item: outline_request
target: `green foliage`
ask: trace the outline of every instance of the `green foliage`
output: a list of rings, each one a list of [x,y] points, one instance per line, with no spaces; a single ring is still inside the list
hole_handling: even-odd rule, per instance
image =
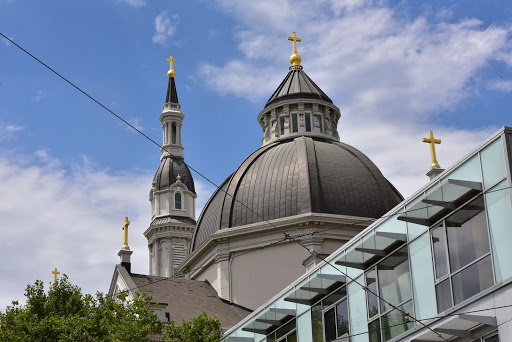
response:
[[[99,292],[94,297],[88,294],[82,294],[81,289],[68,281],[68,277],[64,275],[46,293],[42,281],[36,281],[34,285],[28,285],[25,294],[27,300],[24,306],[15,301],[6,309],[5,313],[0,312],[0,341],[92,341],[149,341],[148,335],[161,333],[162,323],[154,312],[150,310],[149,303],[152,297],[137,292],[134,299],[128,301],[128,292],[121,292],[114,300]]]
[[[219,341],[222,335],[222,330],[220,320],[216,315],[212,317],[208,317],[206,311],[204,311],[198,316],[193,318],[189,321],[184,320],[181,326],[176,325],[175,321],[171,320],[171,322],[165,326],[164,332],[161,339],[166,342],[187,342],[191,341],[198,342],[215,342]]]

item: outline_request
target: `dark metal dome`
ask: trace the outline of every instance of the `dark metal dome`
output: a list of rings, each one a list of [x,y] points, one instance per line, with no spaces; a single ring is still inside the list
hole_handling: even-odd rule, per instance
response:
[[[153,182],[155,185],[155,190],[163,190],[168,188],[175,183],[178,175],[181,177],[181,182],[186,185],[189,190],[195,194],[195,188],[193,178],[191,173],[188,167],[182,158],[166,156],[161,161],[161,163],[154,177]]]
[[[267,102],[265,108],[274,103],[282,100],[295,99],[314,99],[323,101],[333,104],[332,100],[326,95],[302,69],[291,69],[287,75]]]
[[[192,245],[192,251],[200,246],[207,238],[218,230],[307,213],[323,213],[370,218],[379,218],[403,200],[402,196],[382,174],[375,164],[361,152],[349,145],[334,141],[308,137],[299,137],[292,140],[287,140],[267,145],[252,153],[232,175],[225,180],[220,189],[215,192],[206,205],[198,221]]]

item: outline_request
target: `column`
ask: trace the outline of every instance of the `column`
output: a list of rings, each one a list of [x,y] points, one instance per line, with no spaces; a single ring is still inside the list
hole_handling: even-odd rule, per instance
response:
[[[154,239],[153,242],[155,249],[154,256],[155,254],[155,270],[154,275],[156,276],[160,276],[160,252],[159,239]]]
[[[152,275],[153,273],[153,262],[152,253],[153,245],[151,244],[148,245],[149,255],[149,273],[147,274]]]
[[[182,125],[180,122],[178,126],[177,124],[177,136],[178,136],[176,140],[178,144],[182,145],[181,138],[181,131]]]

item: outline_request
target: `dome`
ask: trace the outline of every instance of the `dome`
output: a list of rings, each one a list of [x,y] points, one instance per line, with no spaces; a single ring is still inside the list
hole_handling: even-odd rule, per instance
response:
[[[182,158],[173,157],[169,156],[162,157],[161,163],[154,177],[153,182],[156,191],[163,190],[168,188],[175,183],[178,175],[181,177],[181,182],[187,186],[188,190],[195,194],[195,188],[193,178],[191,173],[188,167]]]
[[[228,177],[207,203],[199,219],[192,244],[192,250],[198,248],[207,238],[218,230],[308,213],[321,213],[371,218],[379,218],[403,200],[402,196],[382,174],[375,164],[361,152],[349,145],[330,139],[303,136],[292,139],[278,141],[267,145],[253,152],[232,175]]]

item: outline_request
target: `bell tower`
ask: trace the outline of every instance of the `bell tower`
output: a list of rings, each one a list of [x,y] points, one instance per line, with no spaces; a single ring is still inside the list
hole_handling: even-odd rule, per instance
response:
[[[143,233],[148,240],[149,256],[149,275],[168,277],[180,276],[178,268],[182,261],[188,256],[192,235],[195,228],[195,200],[197,196],[192,175],[184,160],[181,130],[184,117],[178,100],[173,63],[177,61],[171,56],[167,60],[170,64],[170,69],[167,74],[168,78],[168,85],[165,102],[159,117],[162,124],[163,134],[163,142],[161,152],[160,165],[153,180],[149,196],[151,204],[151,222],[149,228]]]

